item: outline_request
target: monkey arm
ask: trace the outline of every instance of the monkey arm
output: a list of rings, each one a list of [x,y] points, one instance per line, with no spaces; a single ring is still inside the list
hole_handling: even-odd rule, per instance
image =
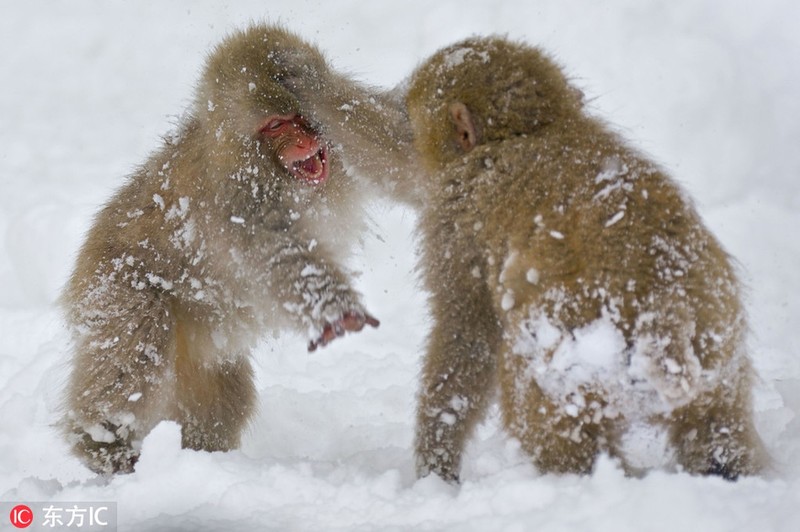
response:
[[[448,301],[450,310],[434,310],[436,326],[432,332],[424,364],[422,384],[419,394],[415,451],[418,477],[434,472],[447,481],[457,481],[459,473],[464,446],[474,427],[483,417],[494,387],[497,368],[497,352],[500,336],[496,320],[492,314],[488,293],[477,295],[481,303],[460,304],[452,299],[462,296],[462,287],[446,286],[433,298]]]
[[[415,176],[421,173],[413,143],[413,134],[402,96],[398,91],[380,91],[363,86],[332,70],[306,72],[285,81],[298,99],[303,110],[343,152],[344,161],[379,186],[388,197],[416,206],[421,203],[421,195],[415,185]]]
[[[431,291],[431,310],[435,324],[428,341],[428,349],[425,357],[417,413],[416,454],[417,474],[421,477],[433,472],[448,481],[457,481],[463,448],[473,428],[483,416],[495,386],[497,367],[497,355],[501,341],[501,331],[493,307],[490,291],[485,281],[474,274],[480,263],[477,257],[470,258],[469,247],[440,257],[442,246],[436,246],[436,252],[426,254],[423,259],[426,267],[426,280]],[[449,240],[462,247],[468,245],[466,241]],[[434,247],[428,242],[428,252]]]
[[[75,347],[74,368],[69,380],[67,405],[69,413],[63,428],[69,436],[75,452],[97,473],[131,472],[138,457],[134,442],[141,440],[164,413],[160,399],[168,390],[174,378],[174,317],[168,297],[156,290],[133,288],[110,277],[97,274],[87,283],[72,282],[68,297],[72,304],[67,315],[73,330]]]
[[[380,323],[367,312],[361,302],[360,294],[351,288],[347,275],[337,267],[335,262],[320,245],[305,244],[303,240],[287,236],[279,239],[267,261],[266,267],[269,274],[268,284],[274,297],[296,327],[307,332],[310,339],[309,350],[312,351],[349,331],[360,331],[366,324],[376,328]]]

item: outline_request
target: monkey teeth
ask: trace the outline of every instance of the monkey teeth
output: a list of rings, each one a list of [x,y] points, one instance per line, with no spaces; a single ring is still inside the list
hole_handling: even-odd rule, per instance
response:
[[[317,185],[323,182],[328,177],[327,151],[325,147],[322,147],[313,155],[303,160],[295,161],[291,166],[290,171],[296,178],[313,185]]]

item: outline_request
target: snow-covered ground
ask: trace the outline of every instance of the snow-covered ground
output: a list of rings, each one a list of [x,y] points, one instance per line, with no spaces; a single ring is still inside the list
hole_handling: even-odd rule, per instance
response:
[[[117,501],[120,530],[339,530],[740,531],[800,530],[800,202],[800,4],[794,0],[675,0],[562,0],[365,2],[361,1],[244,1],[160,2],[26,0],[0,6],[0,501]],[[178,426],[164,422],[146,439],[136,473],[102,483],[80,465],[52,428],[67,368],[67,337],[54,302],[96,208],[172,126],[187,104],[207,49],[231,29],[254,19],[281,20],[328,52],[335,65],[377,85],[392,86],[436,48],[474,33],[505,33],[543,46],[555,54],[588,97],[595,112],[613,122],[626,137],[673,172],[695,198],[703,217],[741,264],[748,282],[753,356],[762,379],[756,391],[757,423],[776,461],[774,474],[732,482],[656,472],[641,479],[626,478],[614,462],[604,458],[590,477],[540,476],[499,427],[495,409],[469,446],[459,488],[433,478],[415,481],[411,446],[416,378],[427,324],[425,301],[414,275],[413,214],[385,204],[375,205],[371,230],[352,265],[363,273],[358,284],[382,325],[308,355],[304,338],[288,334],[263,340],[255,355],[261,410],[238,452],[208,454],[181,450]],[[0,514],[0,529],[8,530],[7,516]]]

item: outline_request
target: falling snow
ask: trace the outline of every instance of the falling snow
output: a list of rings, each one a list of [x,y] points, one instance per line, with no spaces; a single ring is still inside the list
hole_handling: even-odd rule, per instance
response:
[[[800,225],[800,203],[797,101],[800,6],[789,0],[768,0],[754,4],[707,0],[684,3],[559,1],[481,3],[408,1],[364,7],[361,2],[284,2],[266,7],[263,1],[138,3],[42,0],[9,4],[0,20],[2,65],[0,152],[0,402],[0,501],[116,501],[123,531],[198,530],[564,530],[796,531],[800,525],[800,370],[796,316],[800,315],[800,246],[793,230]],[[615,461],[605,457],[588,477],[540,475],[501,428],[495,405],[467,448],[459,488],[434,478],[414,479],[414,400],[428,322],[425,296],[414,273],[414,214],[381,204],[372,214],[373,225],[352,265],[369,307],[382,322],[380,330],[347,338],[309,356],[303,336],[291,334],[263,339],[253,356],[261,409],[239,450],[224,454],[181,450],[180,426],[164,421],[144,440],[136,474],[99,480],[76,460],[52,424],[58,419],[69,348],[55,302],[97,208],[170,129],[173,143],[182,135],[173,127],[209,48],[233,28],[263,18],[283,21],[324,49],[335,65],[373,85],[394,86],[438,46],[475,34],[505,34],[547,47],[586,94],[586,105],[670,170],[696,199],[701,214],[741,266],[750,288],[751,350],[760,378],[755,395],[756,422],[775,460],[774,474],[735,483],[656,472],[639,479],[625,477]],[[568,414],[581,412],[581,396],[564,397],[565,391],[584,385],[607,386],[628,370],[595,347],[620,342],[610,320],[594,323],[567,339],[554,324],[538,324],[544,342],[564,346],[553,361],[536,360]],[[625,434],[626,456],[646,465],[665,458],[664,434],[643,423]],[[169,179],[146,204],[185,223],[204,214],[201,205],[181,204]],[[625,181],[612,164],[597,185],[598,192]],[[198,295],[215,290],[204,276],[182,282]],[[97,442],[114,436],[97,424],[88,429]],[[657,383],[646,381],[634,393],[658,394]],[[245,221],[234,213],[227,230],[241,230]],[[135,221],[143,211],[121,211],[122,221]],[[141,251],[149,250],[155,235],[143,235]],[[132,389],[126,393],[131,406],[143,398]],[[224,102],[200,102],[211,113]],[[529,270],[524,279],[535,285],[539,273]],[[231,260],[244,260],[244,250],[231,250]],[[170,283],[156,275],[140,282]],[[570,227],[546,228],[564,236]],[[179,245],[191,234],[176,234]]]

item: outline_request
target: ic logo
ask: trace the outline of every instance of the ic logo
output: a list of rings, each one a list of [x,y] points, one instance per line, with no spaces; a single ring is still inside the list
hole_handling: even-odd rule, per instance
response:
[[[11,509],[10,518],[11,523],[17,528],[26,528],[32,524],[34,517],[32,510],[28,506],[20,504]]]

